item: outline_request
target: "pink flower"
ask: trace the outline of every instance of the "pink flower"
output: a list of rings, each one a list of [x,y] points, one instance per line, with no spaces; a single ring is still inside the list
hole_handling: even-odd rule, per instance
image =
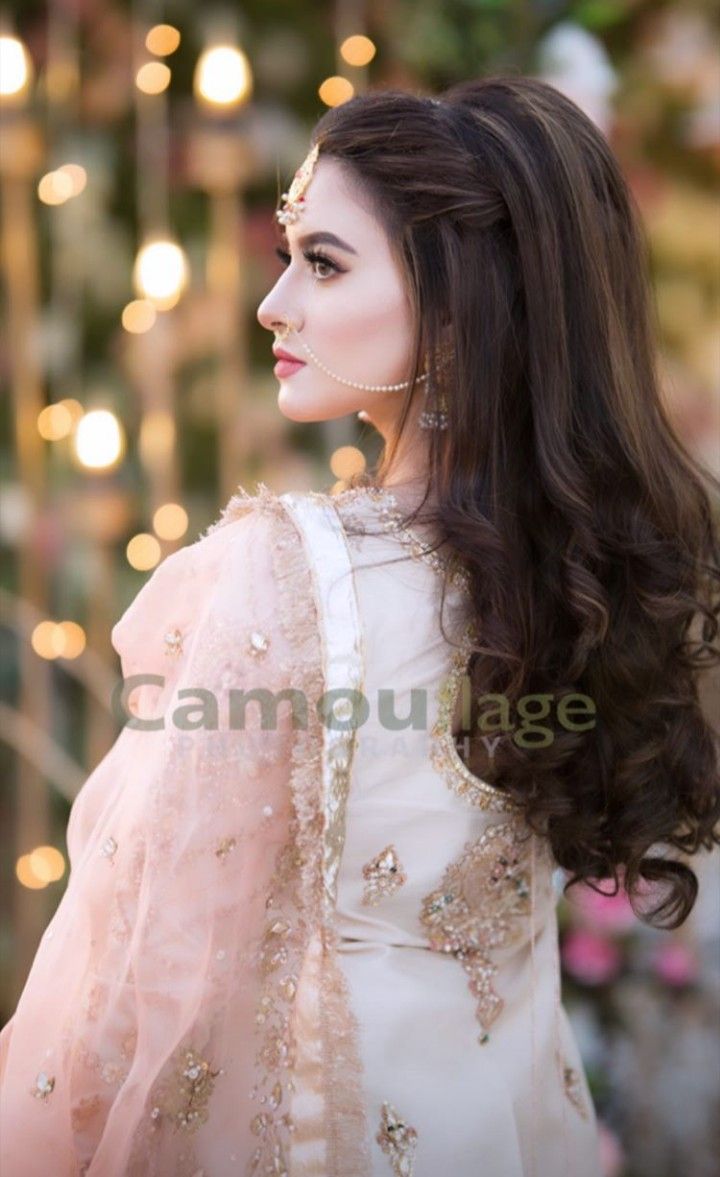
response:
[[[600,894],[587,885],[580,884],[570,890],[569,895],[574,909],[578,911],[587,925],[612,931],[619,932],[631,929],[636,924],[636,918],[626,892],[621,887],[616,894]],[[612,887],[611,881],[603,881],[608,890]]]
[[[653,966],[659,979],[666,984],[679,987],[691,983],[696,979],[698,971],[697,961],[694,954],[688,946],[680,941],[675,941],[661,945],[657,950],[653,959]]]
[[[622,955],[618,946],[611,940],[590,930],[576,929],[568,932],[564,939],[562,947],[562,960],[568,972],[582,983],[590,985],[606,983],[617,975],[622,963]]]

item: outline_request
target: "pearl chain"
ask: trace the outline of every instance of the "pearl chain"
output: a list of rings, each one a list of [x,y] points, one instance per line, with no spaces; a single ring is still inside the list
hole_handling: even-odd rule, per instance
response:
[[[410,381],[386,385],[371,385],[349,381],[337,375],[329,369],[316,357],[314,353],[303,341],[299,340],[301,346],[308,353],[319,368],[332,377],[345,385],[367,391],[397,391],[408,387]],[[278,333],[279,339],[285,339],[290,331],[289,327],[283,333]],[[428,379],[428,374],[424,373],[418,377],[418,381],[422,382]]]

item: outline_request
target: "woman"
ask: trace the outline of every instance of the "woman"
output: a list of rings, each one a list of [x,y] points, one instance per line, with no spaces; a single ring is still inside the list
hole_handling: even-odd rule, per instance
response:
[[[72,876],[0,1046],[3,1072],[0,1163],[4,1177],[44,1174],[288,1174],[292,1177],[598,1176],[596,1121],[576,1043],[560,1000],[554,880],[623,880],[641,919],[673,928],[693,907],[697,881],[687,858],[716,842],[720,793],[713,733],[697,702],[700,670],[716,656],[719,539],[702,474],[673,435],[660,404],[649,323],[646,259],[630,195],[604,138],[571,101],[538,80],[511,76],[461,83],[436,100],[395,92],[372,92],[326,112],[279,212],[286,268],[257,312],[277,343],[280,411],[296,422],[362,413],[387,443],[375,475],[337,495],[238,492],[206,536],[163,562],[112,632],[123,665],[126,727],[76,799],[67,832]]]

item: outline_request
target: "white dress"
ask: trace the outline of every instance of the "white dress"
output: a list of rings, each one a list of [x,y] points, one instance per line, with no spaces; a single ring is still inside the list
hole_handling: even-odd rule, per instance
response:
[[[445,599],[445,628],[453,645],[440,632],[440,593],[445,564],[422,530],[398,529],[401,501],[391,493],[360,489],[333,498],[345,530],[355,589],[368,713],[359,730],[345,812],[344,845],[337,875],[336,910],[339,960],[348,985],[362,1067],[337,1094],[339,1102],[361,1095],[365,1112],[368,1173],[375,1177],[402,1174],[417,1177],[599,1177],[597,1125],[576,1042],[559,997],[559,960],[552,857],[538,839],[521,844],[522,822],[505,797],[467,771],[451,734],[454,705],[469,652],[464,646],[467,612],[463,576],[456,576]],[[342,1142],[329,1144],[315,1081],[321,1072],[316,946],[308,956],[298,997],[298,1035],[302,1048],[292,1109],[291,1177],[341,1177]],[[389,688],[394,697],[387,709],[399,718],[411,715],[411,691],[427,703],[427,722],[395,731],[379,717],[378,693]],[[533,846],[535,903],[531,903]]]

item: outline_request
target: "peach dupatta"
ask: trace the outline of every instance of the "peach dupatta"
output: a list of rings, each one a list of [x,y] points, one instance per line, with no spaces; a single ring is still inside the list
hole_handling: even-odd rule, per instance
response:
[[[344,804],[326,805],[328,735],[315,707],[325,688],[327,665],[318,577],[308,536],[327,534],[331,554],[341,552],[337,534],[305,519],[261,484],[254,498],[241,489],[206,535],[163,561],[112,631],[124,676],[154,674],[165,680],[135,688],[128,705],[133,717],[77,795],[66,831],[71,870],[67,889],[38,949],[15,1014],[0,1035],[0,1171],[4,1176],[189,1177],[285,1173],[294,1058],[293,1000],[309,943],[319,933],[323,946],[322,978],[328,1138],[339,1143],[343,1177],[366,1172],[358,1103],[338,1090],[357,1067],[352,1020],[333,957],[332,896],[327,887],[327,847],[336,855]],[[262,727],[260,704],[248,702],[244,727],[229,722],[230,690],[291,693],[277,704],[277,723]],[[163,730],[139,730],[132,722],[162,715]],[[349,772],[336,779],[346,789]]]

